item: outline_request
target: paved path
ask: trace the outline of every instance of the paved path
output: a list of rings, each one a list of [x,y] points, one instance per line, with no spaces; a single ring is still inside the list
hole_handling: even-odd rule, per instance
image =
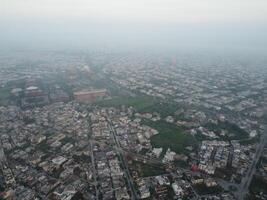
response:
[[[267,139],[267,135],[266,130],[267,130],[267,126],[265,126],[265,131],[263,135],[262,134],[260,142],[257,146],[256,152],[254,158],[251,163],[245,176],[243,177],[241,182],[239,186],[238,185],[238,189],[236,192],[236,196],[238,200],[243,200],[248,193],[249,189],[249,186],[256,171],[256,166],[264,150],[264,147],[266,143]]]
[[[94,182],[96,194],[96,200],[100,199],[99,198],[99,193],[98,189],[97,185],[98,187],[97,175],[95,161],[93,150],[93,147],[91,139],[90,141],[91,155],[91,159],[93,167],[93,171],[94,175],[93,178],[94,176]]]
[[[112,123],[109,119],[109,127],[110,131],[112,134],[113,139],[116,146],[117,153],[124,169],[127,181],[129,188],[131,191],[131,196],[132,200],[140,199],[137,197],[140,197],[139,196],[136,191],[134,187],[134,183],[133,183],[131,175],[129,169],[128,164],[123,155],[121,147],[117,139],[116,135],[116,131],[113,127]]]

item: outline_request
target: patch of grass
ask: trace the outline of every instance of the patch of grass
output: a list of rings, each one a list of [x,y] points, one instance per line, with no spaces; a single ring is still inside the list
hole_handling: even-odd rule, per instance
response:
[[[164,102],[156,98],[142,94],[138,94],[135,96],[131,95],[125,91],[119,91],[121,92],[117,96],[107,100],[98,101],[96,104],[100,106],[110,107],[114,107],[118,108],[122,106],[123,105],[127,107],[133,106],[136,110],[136,111],[144,113],[147,112],[151,113],[156,112],[158,113],[164,118],[170,115],[174,116],[176,111],[180,108],[179,107],[178,105],[172,102]],[[109,87],[113,86],[111,84]]]
[[[224,138],[232,140],[247,139],[249,136],[248,132],[241,128],[237,125],[228,121],[224,121],[226,122],[218,122],[218,124],[212,123],[208,123],[204,126],[210,130],[214,131],[214,132],[218,133],[222,130],[226,130],[228,133],[226,137]]]
[[[155,176],[160,175],[166,173],[166,172],[163,166],[156,165],[152,165],[145,163],[137,161],[133,161],[132,166],[134,170],[137,170],[140,176],[143,177]]]
[[[243,145],[248,145],[258,143],[260,139],[259,137],[253,137],[255,138],[244,139],[239,141],[240,144]]]
[[[0,88],[0,105],[7,105],[8,100],[10,96],[10,90],[12,89],[5,87],[4,88]]]
[[[72,143],[72,144],[76,141],[72,138],[70,137],[66,137],[60,140],[60,141],[63,145],[67,143]]]
[[[114,107],[118,108],[124,105],[124,106],[128,107],[132,106],[133,107],[138,111],[141,111],[150,106],[154,104],[154,102],[153,98],[149,97],[141,96],[136,97],[124,96],[120,96],[111,99],[105,100],[100,101],[96,103],[97,105],[107,107]]]
[[[162,147],[165,151],[169,148],[177,153],[187,153],[185,149],[185,147],[190,145],[194,145],[197,143],[196,142],[193,136],[184,133],[182,129],[173,124],[171,124],[161,120],[162,121],[154,122],[150,121],[146,121],[143,123],[159,131],[159,134],[155,135],[151,137],[151,142],[152,146],[158,148]]]
[[[175,160],[174,163],[175,166],[182,168],[186,168],[188,165],[185,161],[179,160]]]
[[[46,153],[49,153],[50,149],[50,146],[45,142],[47,141],[43,141],[37,145],[36,148],[36,149]]]
[[[254,193],[256,193],[254,194],[264,192],[262,193],[267,194],[267,180],[265,179],[263,178],[265,177],[259,176],[254,176],[249,187],[250,192]]]
[[[179,106],[176,104],[169,102],[170,103],[165,103],[158,101],[153,101],[155,102],[151,105],[146,107],[141,111],[144,112],[149,112],[151,113],[156,112],[160,114],[162,118],[163,117],[164,118],[170,115],[172,115],[174,116],[176,111],[179,109]]]
[[[214,194],[218,194],[222,192],[223,190],[220,186],[210,187],[205,186],[204,184],[199,184],[201,185],[195,185],[194,187],[199,195],[203,195]]]

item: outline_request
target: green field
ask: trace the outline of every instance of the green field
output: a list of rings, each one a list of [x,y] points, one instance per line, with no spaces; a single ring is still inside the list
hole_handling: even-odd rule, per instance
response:
[[[254,176],[253,177],[253,178],[249,187],[249,191],[253,194],[258,194],[260,193],[267,194],[267,183],[263,176],[256,175]]]
[[[8,101],[8,99],[10,95],[10,91],[11,89],[6,87],[4,88],[0,88],[0,105],[6,105]]]
[[[158,113],[164,118],[170,115],[174,116],[175,112],[178,108],[177,104],[171,103],[164,103],[152,97],[141,95],[135,96],[137,97],[131,97],[127,95],[120,95],[122,96],[115,97],[111,99],[99,101],[96,104],[100,106],[109,107],[114,107],[118,108],[122,106],[123,105],[127,107],[133,106],[138,112],[144,113],[148,112],[149,113],[157,112]]]
[[[138,174],[142,177],[156,176],[159,175],[166,173],[166,172],[163,166],[156,165],[152,165],[145,163],[137,161],[133,161],[133,164],[132,162],[131,166],[134,170],[138,171]]]
[[[257,136],[253,138],[251,138],[239,140],[239,143],[242,145],[249,145],[254,144],[259,142],[260,138]]]
[[[153,98],[142,96],[135,97],[125,96],[121,96],[119,97],[115,97],[111,99],[101,101],[97,102],[97,105],[101,106],[110,107],[114,107],[118,108],[124,105],[124,106],[128,107],[132,106],[133,107],[138,111],[141,111],[148,107],[153,105],[155,103],[153,99]]]
[[[214,194],[218,194],[222,192],[223,190],[220,186],[210,187],[208,187],[203,184],[198,184],[200,185],[194,185],[194,187],[196,191],[199,195],[205,195]]]
[[[164,121],[153,122],[151,121],[145,121],[144,123],[149,126],[159,131],[159,134],[155,135],[151,137],[151,142],[152,146],[157,148],[162,147],[165,151],[169,148],[177,153],[187,153],[185,149],[186,146],[193,146],[197,143],[193,136],[184,133],[182,129],[173,124],[168,123]]]
[[[174,116],[176,111],[180,108],[179,107],[177,104],[171,102],[165,103],[158,101],[156,101],[154,100],[153,104],[149,105],[142,110],[142,112],[149,112],[151,113],[156,112],[158,113],[164,118],[170,115]]]
[[[227,133],[225,138],[227,139],[236,140],[241,140],[248,139],[249,137],[249,135],[247,131],[241,128],[237,125],[228,121],[224,121],[226,122],[218,122],[218,124],[210,123],[208,123],[204,126],[210,130],[215,131],[213,132],[218,133],[222,130],[225,130]]]

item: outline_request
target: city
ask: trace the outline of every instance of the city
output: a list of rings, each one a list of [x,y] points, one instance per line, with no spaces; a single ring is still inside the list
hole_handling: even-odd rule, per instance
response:
[[[267,0],[0,0],[0,200],[267,200]]]
[[[1,199],[62,199],[166,199],[267,199],[267,150],[265,129],[267,96],[266,69],[259,59],[252,69],[241,65],[247,58],[227,60],[214,57],[207,62],[193,56],[162,56],[131,54],[127,55],[97,53],[72,56],[61,52],[51,55],[41,53],[30,56],[26,63],[18,69],[22,62],[23,53],[16,54],[12,59],[1,56],[1,72],[1,99],[0,115],[1,147],[0,151],[1,171]]]

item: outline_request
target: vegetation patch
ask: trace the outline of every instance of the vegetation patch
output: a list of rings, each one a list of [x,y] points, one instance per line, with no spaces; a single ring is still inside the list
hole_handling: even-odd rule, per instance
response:
[[[253,137],[255,138],[244,139],[239,141],[240,144],[243,145],[249,145],[254,144],[259,142],[260,138],[258,137]]]
[[[220,186],[208,187],[204,184],[198,184],[200,185],[195,185],[194,187],[199,195],[204,195],[217,194],[221,193],[223,190]]]
[[[161,121],[156,122],[150,121],[145,121],[144,123],[149,126],[159,131],[159,134],[155,135],[151,137],[151,142],[152,146],[158,148],[162,147],[165,151],[169,148],[177,153],[187,153],[185,147],[189,146],[193,146],[197,143],[193,136],[189,134],[185,134],[182,129],[181,129],[177,126],[173,124],[171,124],[161,120]]]
[[[259,176],[254,176],[249,187],[250,192],[253,193],[261,193],[261,192],[265,194],[267,194],[267,182],[266,178],[263,177],[258,175]]]
[[[222,122],[219,121],[217,124],[213,123],[208,123],[204,126],[207,128],[212,131],[217,132],[215,133],[219,133],[222,131],[220,130],[225,130],[227,133],[225,138],[232,140],[245,139],[247,139],[249,136],[248,132],[247,132],[243,129],[239,127],[239,126],[228,121]]]
[[[160,175],[166,173],[165,168],[162,166],[158,165],[154,165],[137,161],[133,161],[132,165],[130,166],[135,170],[136,170],[141,177],[145,177],[154,176]]]
[[[0,88],[0,105],[7,105],[8,100],[10,96],[10,90],[12,89],[5,87],[4,88]]]
[[[119,108],[122,106],[130,107],[130,106],[134,107],[137,111],[141,112],[142,111],[146,108],[153,105],[154,103],[154,102],[153,98],[149,97],[141,96],[135,97],[125,96],[121,96],[119,97],[115,97],[111,99],[105,100],[104,100],[97,102],[97,105],[105,107],[112,107]]]
[[[151,113],[156,112],[160,114],[162,118],[163,117],[164,118],[171,115],[174,116],[176,111],[179,109],[179,106],[176,104],[169,102],[171,103],[166,103],[158,101],[154,101],[152,105],[146,107],[141,111],[143,112],[147,112]]]

